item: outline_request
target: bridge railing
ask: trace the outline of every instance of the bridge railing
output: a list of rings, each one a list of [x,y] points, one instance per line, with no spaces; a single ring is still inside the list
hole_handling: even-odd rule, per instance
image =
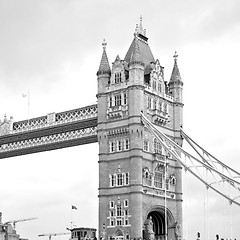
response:
[[[97,117],[97,104],[92,105],[88,106],[85,107],[67,111],[58,113],[50,113],[45,116],[30,119],[11,123],[13,125],[9,124],[9,132],[4,131],[6,135],[8,133],[13,134],[28,131],[45,128],[46,127],[57,125],[88,119]],[[5,134],[1,134],[1,128],[0,130],[0,135],[4,135]]]

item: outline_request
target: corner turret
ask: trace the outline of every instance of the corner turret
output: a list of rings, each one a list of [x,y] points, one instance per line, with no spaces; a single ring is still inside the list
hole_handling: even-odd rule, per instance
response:
[[[180,73],[177,62],[177,58],[178,56],[176,50],[174,56],[174,64],[172,74],[169,83],[169,92],[172,96],[175,102],[178,102],[182,103],[182,89],[183,83],[181,78]]]
[[[104,91],[105,87],[109,84],[111,73],[111,71],[107,55],[106,50],[106,46],[107,44],[104,38],[102,45],[103,47],[103,51],[101,60],[99,68],[97,72],[98,80],[98,93],[100,93]]]

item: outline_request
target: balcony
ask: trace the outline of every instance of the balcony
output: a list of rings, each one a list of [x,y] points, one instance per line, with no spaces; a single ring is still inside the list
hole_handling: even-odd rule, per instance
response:
[[[152,115],[152,120],[156,125],[163,126],[167,124],[169,122],[169,118],[170,118],[168,113],[166,112],[161,111],[157,109],[151,110],[153,109],[147,109],[147,113],[151,115]]]
[[[126,105],[121,105],[117,106],[113,106],[108,108],[107,113],[107,118],[112,120],[113,119],[117,119],[122,118],[128,115],[128,106]]]

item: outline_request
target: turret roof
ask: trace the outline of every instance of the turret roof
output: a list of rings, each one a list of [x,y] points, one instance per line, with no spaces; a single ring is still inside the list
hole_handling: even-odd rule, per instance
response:
[[[135,62],[142,64],[143,66],[144,62],[143,64],[143,59],[141,55],[139,46],[138,41],[136,34],[135,35],[135,36],[133,41],[132,50],[129,63],[133,63],[133,62],[137,63]]]
[[[111,72],[111,71],[107,55],[106,51],[106,47],[107,43],[106,44],[105,39],[102,44],[103,46],[103,51],[101,60],[98,72],[97,71],[97,75],[102,74],[108,73],[109,75]]]
[[[131,60],[132,55],[135,50],[136,53],[136,46],[138,46],[138,53],[141,58],[142,62],[144,63],[145,67],[151,62],[155,62],[153,55],[150,48],[148,44],[148,39],[146,36],[146,31],[142,26],[142,17],[140,17],[140,22],[139,26],[137,25],[135,30],[134,37],[134,38],[130,46],[124,59],[125,61],[129,63]]]
[[[141,34],[137,33],[137,34],[135,33],[136,36],[134,38],[130,46],[124,59],[125,61],[129,63],[131,59],[131,57],[135,48],[136,44],[137,43],[139,50],[138,50],[143,62],[146,67],[150,62],[155,62],[153,55],[149,46],[147,42],[148,38],[144,36]]]
[[[174,64],[172,74],[170,79],[170,83],[177,82],[182,82],[179,69],[177,63],[177,58],[178,56],[175,50],[175,53],[173,57],[174,57]]]

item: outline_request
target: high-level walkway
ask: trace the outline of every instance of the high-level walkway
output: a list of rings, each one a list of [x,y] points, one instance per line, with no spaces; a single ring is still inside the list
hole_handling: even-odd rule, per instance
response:
[[[14,122],[5,118],[3,122],[0,122],[0,158],[5,158],[39,152],[46,151],[68,147],[90,143],[97,142],[97,104],[58,113],[51,113],[41,117],[29,119],[22,121]]]

